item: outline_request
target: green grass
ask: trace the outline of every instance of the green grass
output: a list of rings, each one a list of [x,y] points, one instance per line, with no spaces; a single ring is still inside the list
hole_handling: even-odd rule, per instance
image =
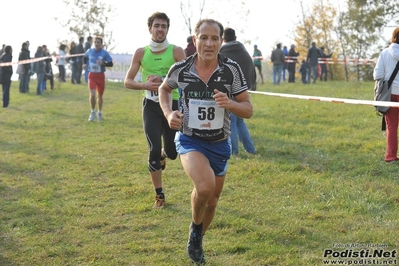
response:
[[[30,94],[18,94],[18,83],[13,81],[9,108],[0,109],[0,265],[189,265],[185,249],[191,215],[190,204],[191,182],[184,172],[178,159],[167,163],[167,168],[164,172],[164,186],[168,205],[162,210],[153,210],[154,193],[147,168],[147,145],[142,128],[141,110],[142,92],[126,90],[121,83],[107,83],[104,101],[104,122],[87,123],[90,110],[86,85],[62,84],[38,97],[34,92],[36,84],[33,80]],[[323,265],[323,251],[338,243],[371,244],[386,244],[389,250],[398,249],[399,221],[398,166],[384,163],[385,141],[380,130],[380,119],[371,106],[320,102],[252,94],[255,115],[246,121],[257,149],[257,155],[245,154],[241,146],[240,154],[230,160],[228,175],[215,217],[204,239],[204,247],[208,265]],[[373,98],[373,83],[320,82],[315,85],[285,84],[276,87],[267,82],[258,89],[262,91],[369,100]]]

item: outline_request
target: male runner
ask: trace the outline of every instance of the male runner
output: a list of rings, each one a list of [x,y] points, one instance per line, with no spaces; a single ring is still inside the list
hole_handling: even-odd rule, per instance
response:
[[[150,45],[144,47],[138,48],[133,56],[131,64],[124,81],[124,86],[129,89],[139,90],[143,90],[144,99],[143,102],[143,119],[144,131],[148,144],[149,149],[148,166],[156,195],[154,208],[162,208],[165,204],[165,196],[162,183],[162,171],[165,167],[166,157],[174,160],[177,156],[176,148],[174,142],[176,130],[170,128],[159,104],[158,93],[158,88],[166,75],[171,65],[185,58],[185,54],[183,48],[170,44],[167,39],[170,23],[170,18],[164,13],[156,12],[148,18],[148,28],[151,35]],[[177,100],[179,96],[176,88],[173,92],[173,109],[177,109]],[[141,82],[134,81],[139,70],[141,70],[142,78]],[[164,147],[162,149],[162,137]]]

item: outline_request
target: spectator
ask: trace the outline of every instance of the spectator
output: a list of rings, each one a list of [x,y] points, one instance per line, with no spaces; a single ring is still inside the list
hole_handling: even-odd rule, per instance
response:
[[[259,50],[257,45],[254,45],[253,58],[253,62],[255,66],[258,70],[258,72],[261,78],[261,82],[263,85],[264,81],[262,70],[262,61],[260,60],[263,60],[262,52]]]
[[[295,45],[291,45],[291,47],[288,53],[288,61],[289,59],[288,66],[288,71],[289,75],[288,82],[291,83],[295,83],[296,64],[298,62],[297,58],[299,55],[299,51],[298,54],[295,50]]]
[[[389,46],[381,51],[378,58],[373,72],[373,76],[374,80],[378,80],[382,79],[388,82],[399,60],[399,27],[396,27],[393,31]],[[399,109],[392,107],[384,114],[386,125],[386,143],[385,162],[390,163],[394,163],[399,162],[398,151],[398,135],[399,113]],[[393,80],[391,87],[391,102],[399,102],[399,74],[397,74]]]
[[[33,65],[31,62],[30,65],[28,79],[28,84],[30,83],[30,79],[31,77],[34,73],[33,69],[32,71]],[[27,44],[28,58],[31,59],[29,47],[30,47],[30,42],[28,41],[26,41]],[[28,85],[28,91],[26,92],[29,92],[29,87]]]
[[[282,78],[285,83],[286,80],[286,76],[287,64],[286,60],[284,60],[283,65]],[[283,52],[285,56],[285,57],[287,60],[288,52],[287,46],[283,46]]]
[[[91,48],[93,43],[93,38],[92,36],[88,36],[84,45],[84,48],[85,52]]]
[[[0,50],[0,57],[5,51],[5,46],[7,45],[3,44],[2,43],[2,48]]]
[[[332,54],[333,54],[332,52],[329,54],[328,55],[324,53],[325,48],[323,47],[321,47],[320,50],[320,62],[321,70],[320,81],[323,81],[323,77],[324,77],[324,81],[327,81],[328,77],[328,72],[327,68],[328,60],[327,62],[326,58],[331,58]]]
[[[281,43],[280,43],[276,45],[276,49],[272,51],[271,57],[271,61],[273,64],[273,84],[278,85],[280,84],[281,76],[283,68],[283,65],[285,61],[285,57],[284,53],[281,49]]]
[[[13,70],[12,65],[7,65],[9,66],[4,66],[0,67],[0,82],[2,85],[2,107],[6,109],[9,105],[10,97],[10,93],[11,77],[13,73]],[[8,45],[4,47],[4,51],[0,56],[0,63],[8,63],[12,62],[12,47]]]
[[[77,50],[77,46],[75,42],[73,40],[70,44],[69,54],[71,55],[68,60],[70,65],[71,65],[71,83],[74,84],[76,83],[76,54],[78,54]]]
[[[66,80],[66,72],[65,68],[66,60],[66,46],[65,44],[61,44],[59,48],[58,58],[57,59],[57,63],[59,71],[59,77],[58,77],[60,82],[65,82]]]
[[[231,28],[226,28],[223,35],[224,45],[223,44],[219,52],[223,55],[237,62],[240,66],[242,70],[249,89],[253,88],[256,84],[256,71],[251,57],[242,43],[236,40],[235,30]],[[230,135],[232,147],[232,154],[237,155],[239,151],[238,142],[240,140],[244,146],[244,150],[248,153],[254,154],[256,151],[251,137],[247,127],[243,118],[237,117],[234,113],[230,113],[231,123],[231,133]]]
[[[81,37],[79,39],[79,43],[77,46],[77,54],[78,54],[82,55],[82,56],[79,56],[75,57],[75,59],[76,65],[75,63],[76,69],[75,78],[76,84],[81,84],[82,69],[83,59],[83,54],[85,53],[85,50],[83,45],[84,39],[85,38]]]
[[[45,66],[46,64],[44,59],[34,62],[33,67],[35,74],[36,72],[37,80],[37,88],[36,92],[38,96],[39,95],[42,93],[42,84],[44,80],[45,68]],[[34,58],[40,58],[44,57],[43,48],[42,46],[38,46],[35,54]]]
[[[313,84],[315,84],[318,76],[318,60],[320,56],[320,50],[316,47],[316,43],[314,42],[312,42],[311,46],[313,47],[309,48],[307,55],[307,60],[306,60],[309,65],[309,70],[307,78],[307,83],[310,83],[311,77],[312,75],[313,80]]]
[[[48,79],[50,82],[50,86],[52,91],[54,88],[54,80],[52,67],[51,62],[53,61],[50,54],[48,49],[46,45],[42,45],[43,49],[44,56],[46,56],[45,63],[46,63],[45,67],[44,82],[43,80],[42,90],[45,90],[47,81]]]
[[[24,63],[19,63],[23,65],[21,73],[17,73],[21,75],[20,76],[19,92],[22,93],[29,93],[29,86],[30,78],[31,64],[26,62],[22,62]],[[30,59],[30,53],[28,49],[28,44],[29,43],[25,42],[22,45],[21,50],[19,54],[18,61],[21,61]]]
[[[299,71],[301,74],[302,83],[305,84],[309,83],[308,82],[307,78],[308,78],[309,67],[308,63],[304,60],[302,60],[302,63],[300,68]]]
[[[184,50],[186,57],[187,57],[194,54],[196,52],[196,48],[193,43],[192,36],[188,36],[187,39],[187,46]]]

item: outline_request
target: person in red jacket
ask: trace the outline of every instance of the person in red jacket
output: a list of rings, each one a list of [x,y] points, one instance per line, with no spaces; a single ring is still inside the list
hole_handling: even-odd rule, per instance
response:
[[[187,46],[184,50],[184,51],[186,55],[186,57],[187,57],[195,53],[196,52],[196,48],[193,43],[192,36],[188,36],[187,39]]]

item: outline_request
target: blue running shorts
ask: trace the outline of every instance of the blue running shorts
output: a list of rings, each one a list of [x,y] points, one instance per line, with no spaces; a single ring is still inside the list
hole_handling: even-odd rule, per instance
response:
[[[220,141],[206,141],[198,139],[194,137],[187,136],[181,133],[182,132],[177,132],[175,138],[176,149],[179,155],[187,153],[191,151],[197,151],[202,153],[209,160],[211,168],[212,168],[216,176],[222,176],[226,174],[228,167],[228,160],[231,155],[231,143],[230,138],[225,139]]]

